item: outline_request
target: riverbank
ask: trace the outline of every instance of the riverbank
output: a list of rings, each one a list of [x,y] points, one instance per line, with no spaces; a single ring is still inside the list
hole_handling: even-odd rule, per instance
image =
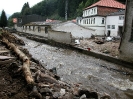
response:
[[[25,37],[16,35],[17,36],[25,41],[25,45],[26,44],[24,48],[28,49],[32,56],[38,60],[42,63],[44,67],[49,68],[57,67],[57,72],[60,76],[62,80],[68,82],[68,83],[79,84],[90,90],[98,91],[98,92],[102,93],[106,92],[107,94],[111,94],[111,97],[114,99],[124,99],[122,98],[128,99],[125,95],[126,93],[130,94],[130,91],[127,89],[133,88],[131,87],[132,83],[132,70],[125,67],[123,66],[125,65],[119,65],[115,64],[102,60],[99,58],[95,58],[88,55],[85,53],[94,54],[85,49],[84,53],[83,55],[82,49],[78,48],[74,49],[75,48],[70,48],[69,49],[70,45],[64,46],[64,44],[55,43],[47,43],[43,42],[44,39],[42,38],[40,42],[36,36],[27,36],[27,38],[26,39]],[[37,39],[33,40],[28,39],[28,38],[32,38],[31,39],[35,38]],[[37,40],[39,41],[37,42],[36,42]]]
[[[60,80],[59,79],[60,77],[54,72],[55,73],[51,72],[56,70],[54,69],[53,69],[50,71],[43,67],[38,60],[36,60],[33,58],[32,57],[27,50],[21,47],[24,43],[22,40],[17,38],[13,35],[9,34],[9,35],[5,33],[6,34],[2,35],[0,43],[1,55],[7,56],[8,58],[13,57],[13,60],[7,62],[3,64],[1,64],[0,69],[0,89],[1,89],[0,93],[0,97],[2,98],[9,99],[7,98],[14,99],[21,99],[19,98],[26,99],[30,99],[34,98],[39,99],[56,99],[54,98],[61,99],[78,99],[82,97],[98,99],[101,97],[101,99],[103,99],[106,97],[109,99],[110,99],[109,95],[106,94],[102,95],[96,92],[92,92],[86,89],[82,89],[80,85],[80,84],[73,85],[63,82]],[[23,63],[22,61],[14,51],[13,52],[11,47],[4,44],[2,40],[3,36],[10,42],[13,44],[15,44],[16,48],[18,48],[24,53],[29,57],[30,61],[30,68],[32,76],[33,77],[35,82],[32,86],[27,84],[23,73],[23,69],[21,69],[23,65]],[[0,60],[3,62],[6,60],[4,59],[5,60]],[[6,50],[10,50],[8,51],[6,53]],[[3,49],[4,51],[4,52],[2,51]]]
[[[34,40],[38,42],[40,42],[51,45],[52,46],[54,46],[66,49],[71,49],[87,55],[88,55],[104,60],[117,64],[122,65],[124,66],[132,69],[133,67],[133,63],[126,61],[121,59],[117,56],[119,52],[117,48],[118,48],[119,44],[119,41],[117,42],[112,43],[115,44],[113,45],[107,44],[104,46],[99,48],[100,45],[95,46],[95,47],[96,48],[92,49],[89,47],[92,43],[93,42],[94,45],[92,46],[96,45],[93,41],[90,42],[91,44],[88,43],[88,45],[83,47],[81,44],[84,44],[84,40],[83,42],[82,40],[80,45],[71,45],[63,43],[53,41],[41,36],[34,35],[27,33],[25,33],[17,32],[18,35],[27,37],[29,39]],[[112,50],[112,49],[114,45],[115,45],[115,50],[113,51],[109,54],[108,54],[100,52],[100,48],[101,49],[107,48],[104,51],[107,49]],[[112,53],[114,53],[115,52],[114,56],[110,55]],[[90,48],[90,50],[86,49],[89,48]],[[110,43],[112,42],[108,42],[106,43]],[[111,47],[108,47],[109,46]]]

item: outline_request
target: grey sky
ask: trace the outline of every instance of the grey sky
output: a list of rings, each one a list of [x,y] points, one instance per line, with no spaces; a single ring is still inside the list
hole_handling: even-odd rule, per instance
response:
[[[0,13],[4,8],[4,12],[5,10],[6,14],[10,14],[11,15],[15,12],[20,12],[24,4],[24,3],[29,2],[30,7],[31,7],[37,3],[43,0],[1,0],[0,3]]]

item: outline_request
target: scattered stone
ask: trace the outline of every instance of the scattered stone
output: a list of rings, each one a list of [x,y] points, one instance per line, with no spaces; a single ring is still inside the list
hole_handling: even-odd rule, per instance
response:
[[[61,89],[60,92],[61,96],[62,96],[66,93],[65,90],[66,89]]]
[[[82,99],[87,99],[85,94],[84,94],[79,98]]]
[[[41,88],[40,91],[41,94],[51,95],[52,93],[50,89],[48,88]]]
[[[54,92],[53,94],[53,98],[57,98],[60,97],[60,92]]]

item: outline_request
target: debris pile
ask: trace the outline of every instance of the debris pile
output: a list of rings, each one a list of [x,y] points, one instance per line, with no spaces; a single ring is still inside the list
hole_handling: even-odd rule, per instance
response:
[[[28,50],[23,49],[15,44],[19,44],[23,45],[25,43],[21,40],[17,39],[14,35],[7,33],[2,33],[3,37],[2,38],[2,42],[7,45],[7,49],[8,48],[12,51],[14,56],[12,57],[16,57],[16,61],[12,61],[8,62],[8,70],[10,77],[9,81],[13,83],[13,81],[14,77],[16,81],[17,77],[19,81],[17,82],[20,82],[15,84],[18,84],[14,86],[20,86],[19,83],[22,84],[17,91],[14,89],[9,88],[8,92],[9,94],[5,93],[7,92],[5,91],[0,91],[0,97],[5,98],[6,95],[6,98],[18,99],[22,98],[20,99],[110,99],[110,96],[108,95],[100,96],[99,93],[91,91],[81,88],[81,86],[77,84],[77,85],[68,84],[68,83],[61,81],[59,76],[56,73],[56,68],[54,68],[50,70],[48,70],[39,63],[39,61],[32,58],[27,51]],[[7,58],[13,58],[11,57],[4,57]],[[4,68],[2,67],[0,66],[0,68]],[[24,79],[23,80],[23,81],[20,80]],[[9,54],[4,54],[7,55]],[[26,55],[25,53],[26,51]],[[1,87],[1,83],[0,85]]]

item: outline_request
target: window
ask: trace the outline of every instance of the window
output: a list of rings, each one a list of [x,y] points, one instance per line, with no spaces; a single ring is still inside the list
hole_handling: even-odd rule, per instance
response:
[[[92,15],[93,13],[93,8],[91,13]]]
[[[110,25],[107,25],[107,29],[110,29]]]
[[[86,21],[85,19],[85,23],[86,25]]]
[[[88,10],[88,14],[89,16],[89,11],[91,10]]]
[[[48,27],[45,27],[45,33],[48,33]]]
[[[95,24],[95,17],[93,20],[93,24]]]
[[[38,26],[38,32],[41,32],[41,27]]]
[[[33,32],[35,30],[35,26],[33,26]]]
[[[86,10],[86,14],[87,16],[87,12]]]
[[[92,25],[93,21],[91,18],[91,23]]]
[[[115,25],[112,25],[112,29],[115,29]]]
[[[124,20],[124,16],[119,16],[119,20]]]
[[[88,18],[87,20],[87,25],[88,23]]]
[[[95,13],[95,8],[94,10],[94,15]]]
[[[102,19],[102,24],[106,23],[105,22],[105,19],[103,17]]]
[[[89,20],[89,25],[90,23],[90,18]]]
[[[31,29],[29,25],[29,27],[29,32]]]

